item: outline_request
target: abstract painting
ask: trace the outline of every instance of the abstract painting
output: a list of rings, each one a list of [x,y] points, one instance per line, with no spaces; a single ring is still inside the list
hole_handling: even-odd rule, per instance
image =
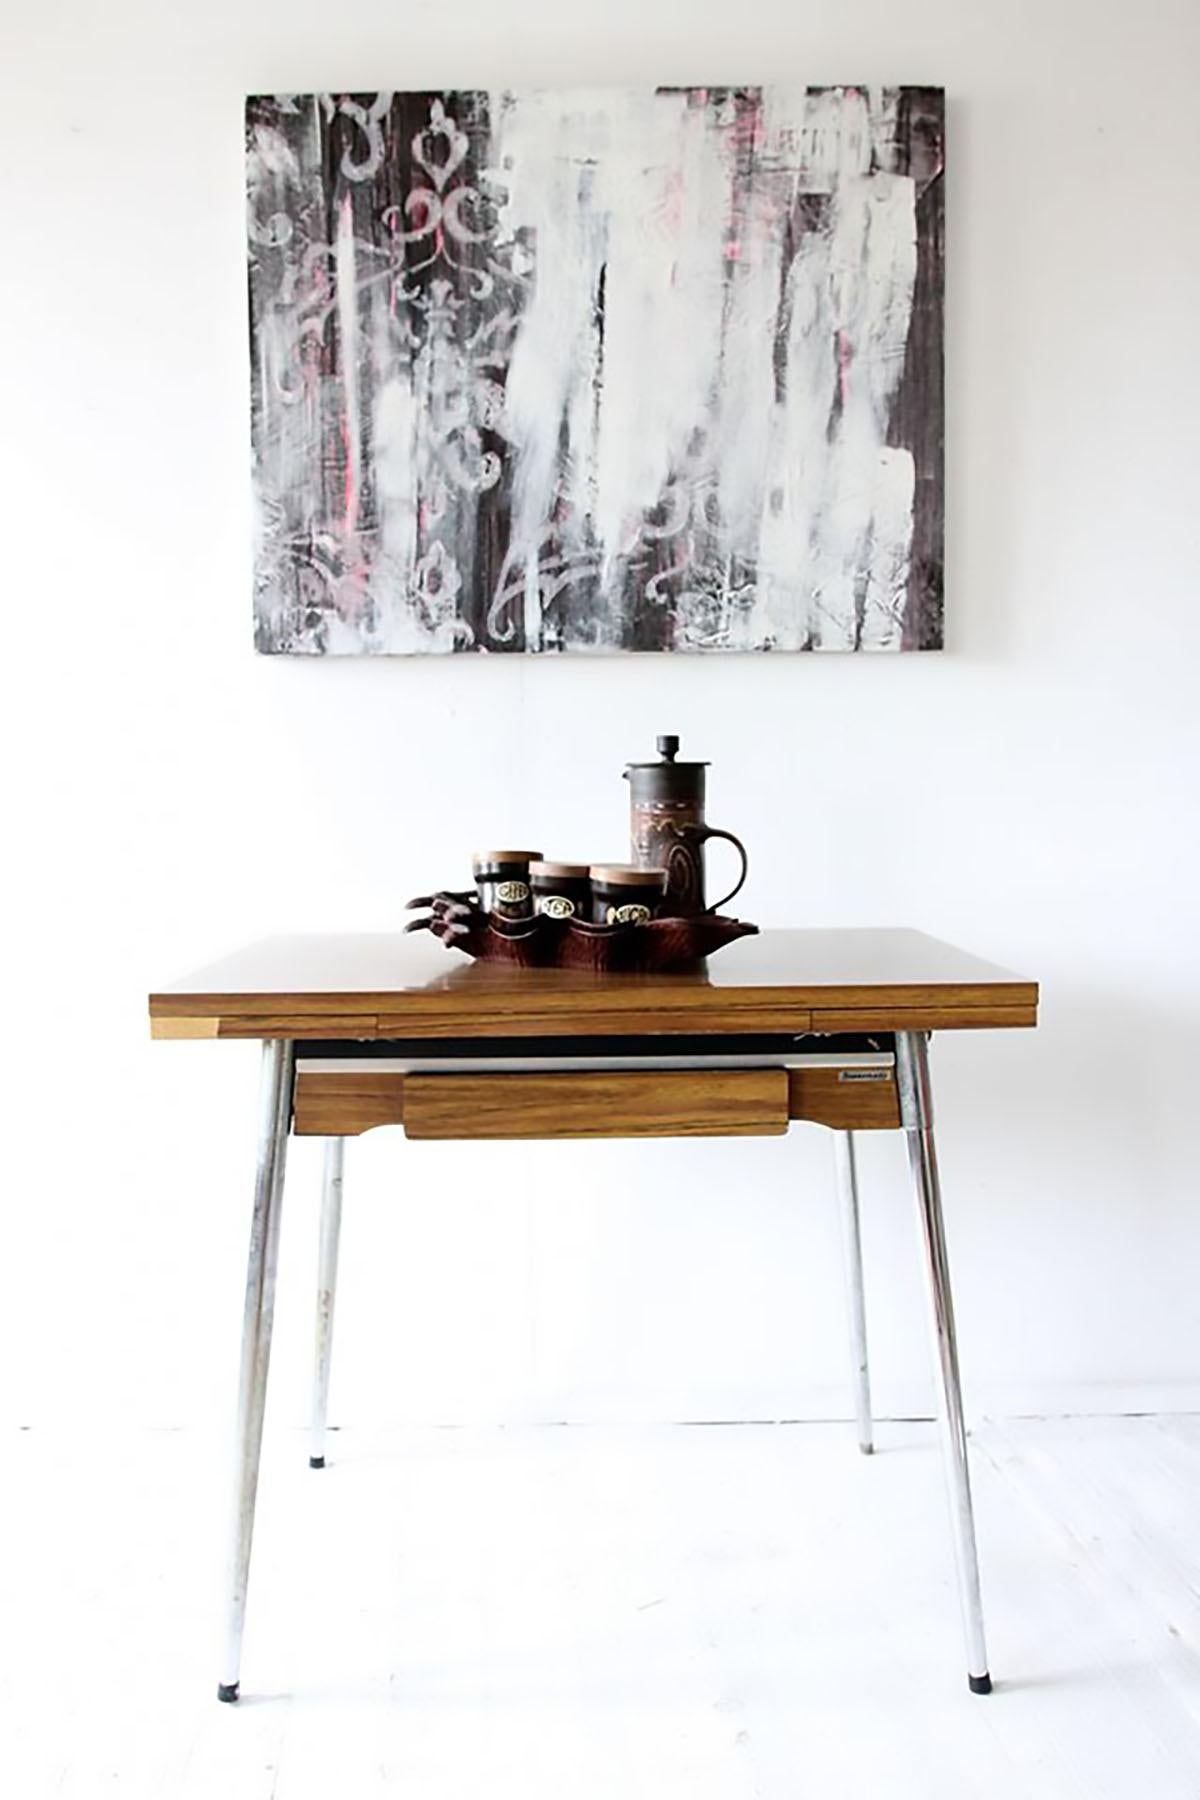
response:
[[[246,111],[257,647],[267,653],[892,651],[941,648],[943,631],[943,92],[935,87],[794,86],[395,92],[252,97]]]

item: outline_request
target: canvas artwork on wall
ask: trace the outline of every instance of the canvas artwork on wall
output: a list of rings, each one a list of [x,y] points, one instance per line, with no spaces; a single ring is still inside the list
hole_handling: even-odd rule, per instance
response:
[[[943,610],[943,95],[936,87],[797,87],[429,92],[253,97],[246,108],[257,647],[269,653],[897,651],[941,647]]]

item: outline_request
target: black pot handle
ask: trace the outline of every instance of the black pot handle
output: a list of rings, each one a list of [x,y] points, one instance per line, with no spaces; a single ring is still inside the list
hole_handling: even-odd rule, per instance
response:
[[[741,857],[741,870],[736,884],[721,900],[706,907],[705,912],[709,914],[715,914],[739,893],[745,882],[748,871],[748,854],[740,839],[730,832],[705,825],[694,825],[685,828],[687,833],[697,842],[701,843],[714,838],[726,840],[734,845]]]

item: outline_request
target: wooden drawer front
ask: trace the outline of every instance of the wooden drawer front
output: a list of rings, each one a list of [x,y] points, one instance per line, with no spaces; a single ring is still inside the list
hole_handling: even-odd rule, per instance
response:
[[[895,1129],[900,1122],[894,1071],[814,1067],[785,1069],[414,1074],[357,1067],[344,1071],[300,1069],[296,1081],[293,1128],[296,1135],[357,1135],[378,1126],[403,1123],[410,1137],[464,1138],[769,1134],[786,1130],[787,1119],[815,1121],[837,1129]]]
[[[447,1075],[418,1073],[405,1079],[403,1110],[406,1135],[420,1139],[530,1139],[783,1134],[788,1128],[788,1083],[784,1069],[708,1070],[698,1071],[637,1071]]]
[[[789,1114],[791,1118],[813,1121],[838,1129],[885,1129],[898,1127],[900,1123],[898,1096],[894,1068],[872,1069],[817,1067],[797,1067],[787,1071],[789,1087]]]

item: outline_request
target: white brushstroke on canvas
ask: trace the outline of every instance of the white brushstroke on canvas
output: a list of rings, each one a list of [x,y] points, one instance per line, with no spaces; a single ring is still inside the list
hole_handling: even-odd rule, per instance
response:
[[[258,322],[258,406],[259,428],[253,521],[256,563],[273,528],[273,515],[285,494],[292,496],[310,529],[314,529],[320,503],[319,490],[312,480],[313,446],[319,441],[315,396],[296,380],[295,356],[301,326],[288,307],[281,305],[265,310]],[[246,163],[251,242],[290,243],[292,237],[291,214],[303,190],[305,172],[300,159],[280,131],[261,125],[255,131]],[[280,220],[288,220],[287,231],[280,229]]]
[[[373,411],[374,475],[380,518],[380,552],[373,588],[377,606],[387,619],[389,636],[406,635],[418,648],[420,641],[409,600],[417,547],[418,411],[408,371],[399,371],[379,389]]]
[[[361,482],[358,380],[358,300],[352,206],[351,195],[343,195],[338,217],[334,261],[344,406],[344,430],[348,468],[345,529],[349,536],[356,526]]]
[[[686,466],[689,436],[703,416],[696,397],[712,379],[719,342],[723,270],[720,235],[706,220],[719,219],[724,195],[723,173],[698,109],[689,112],[683,96],[601,91],[592,93],[494,97],[497,157],[508,192],[502,230],[513,237],[522,226],[536,234],[536,289],[520,325],[507,377],[506,428],[515,451],[513,542],[532,551],[559,498],[591,519],[607,567],[634,544],[646,509],[654,505],[673,472]],[[570,448],[565,469],[559,466],[560,431],[565,420]],[[596,328],[603,273],[603,336]]]
[[[501,228],[511,240],[524,227],[536,241],[536,287],[520,323],[507,378],[505,425],[514,460],[513,546],[530,559],[525,605],[527,641],[538,641],[536,558],[546,524],[566,504],[599,544],[602,576],[610,578],[674,483],[688,486],[690,505],[714,510],[732,592],[736,567],[756,569],[747,602],[723,609],[719,647],[893,647],[898,644],[912,527],[912,457],[886,446],[887,407],[903,366],[916,266],[914,187],[909,179],[871,170],[872,120],[865,95],[851,90],[812,94],[792,88],[763,90],[761,174],[746,205],[738,205],[739,146],[726,108],[691,105],[684,94],[607,92],[493,95],[495,161],[507,193]],[[799,191],[828,196],[829,224],[806,235],[787,270],[784,226]],[[682,648],[709,648],[710,610],[683,596],[676,638]],[[790,323],[777,369],[774,324],[786,285]],[[596,322],[603,276],[603,331]]]

